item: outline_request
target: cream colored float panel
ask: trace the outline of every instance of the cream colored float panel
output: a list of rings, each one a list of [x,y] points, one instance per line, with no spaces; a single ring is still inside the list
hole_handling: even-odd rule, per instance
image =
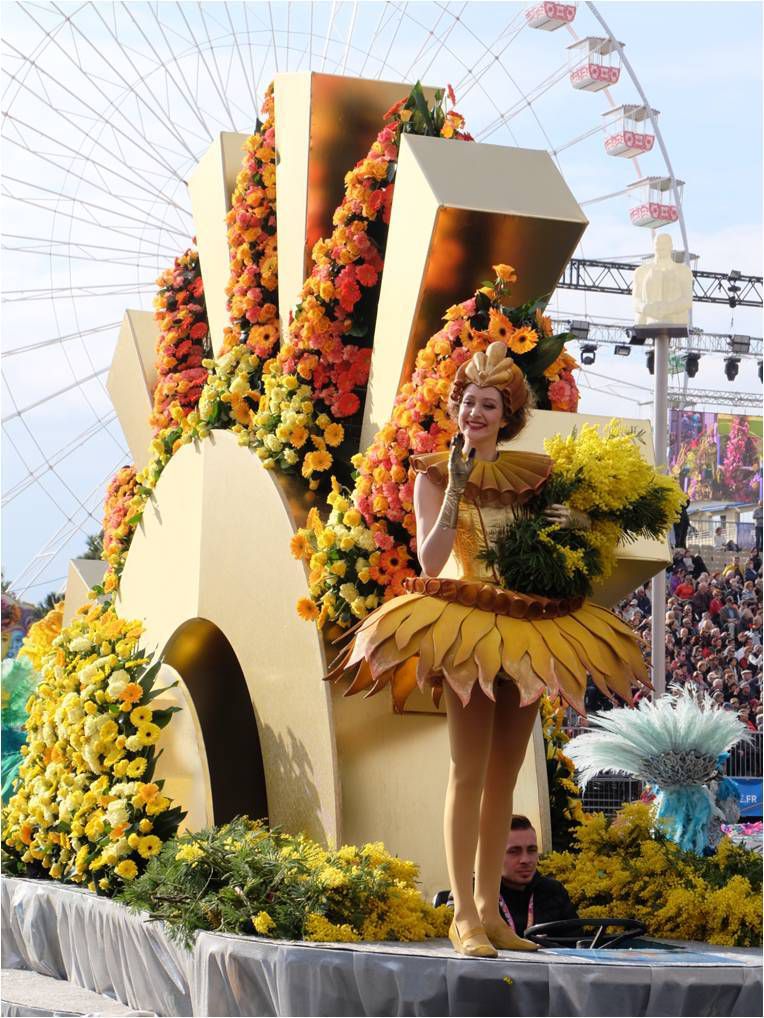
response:
[[[116,411],[136,468],[139,472],[148,462],[153,433],[149,421],[153,406],[153,393],[157,380],[157,372],[154,364],[159,331],[152,312],[128,310],[124,315],[107,380],[106,386]]]
[[[68,573],[65,591],[63,618],[62,626],[66,627],[81,607],[89,601],[89,593],[92,588],[102,582],[107,566],[104,561],[97,559],[74,559],[69,562]]]
[[[223,343],[224,329],[229,323],[226,290],[229,279],[229,252],[226,216],[229,210],[237,176],[243,162],[243,149],[248,135],[222,131],[199,161],[188,183],[200,262],[204,283],[206,307],[213,353],[217,356]]]
[[[121,616],[145,620],[147,650],[162,652],[179,628],[192,619],[208,620],[222,632],[232,648],[248,686],[262,752],[270,822],[333,843],[339,840],[338,786],[333,730],[322,643],[317,629],[296,617],[295,602],[306,593],[304,567],[290,556],[289,542],[304,513],[295,519],[286,496],[255,456],[242,449],[232,432],[214,432],[208,441],[183,447],[166,466],[130,548],[121,583],[118,609]],[[251,776],[242,772],[239,779],[245,784]],[[168,738],[175,738],[171,723]]]
[[[634,542],[621,545],[618,551],[618,567],[611,577],[595,585],[592,599],[610,608],[663,569],[672,560],[667,538],[660,540],[640,539]],[[568,435],[585,423],[606,427],[612,418],[593,415],[537,410],[531,416],[527,425],[521,434],[501,447],[534,452],[543,451],[543,441],[557,434]],[[652,465],[656,465],[651,423],[643,419],[618,418],[623,425],[642,433],[641,455]]]
[[[311,253],[316,242],[333,231],[332,216],[344,196],[344,176],[365,155],[383,125],[382,118],[387,109],[410,92],[411,84],[359,79],[311,72],[279,73],[274,77],[277,165],[276,174],[278,195],[289,195],[289,200],[278,203],[279,305],[283,337],[288,326],[289,314],[297,303],[304,281],[311,269]],[[435,89],[424,88],[427,98],[431,100]]]
[[[442,314],[450,305],[470,297],[482,279],[492,278],[491,266],[501,261],[517,268],[518,282],[513,289],[513,301],[518,304],[553,291],[588,222],[547,152],[406,135],[402,140],[375,334],[370,381],[364,412],[361,449],[368,447],[378,429],[389,419],[399,386],[411,373],[417,352],[442,323]]]

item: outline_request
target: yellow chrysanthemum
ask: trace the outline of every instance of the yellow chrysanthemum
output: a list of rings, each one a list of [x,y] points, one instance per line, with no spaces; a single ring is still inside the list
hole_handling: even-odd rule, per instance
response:
[[[137,866],[133,860],[125,859],[120,862],[115,868],[115,872],[122,880],[133,880],[137,875],[138,871]]]
[[[535,329],[529,326],[523,326],[513,331],[506,342],[510,350],[514,353],[521,355],[530,351],[538,344],[539,338],[538,334]]]
[[[316,603],[310,598],[304,597],[297,600],[297,611],[299,616],[306,621],[313,621],[318,617],[320,609]]]
[[[147,835],[139,840],[137,850],[142,857],[147,859],[156,855],[161,851],[162,843],[160,839],[155,835]]]

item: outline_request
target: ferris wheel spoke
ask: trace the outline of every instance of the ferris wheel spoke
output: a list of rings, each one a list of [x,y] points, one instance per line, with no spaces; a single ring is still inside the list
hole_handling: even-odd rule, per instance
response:
[[[131,216],[123,212],[115,213],[115,209],[93,203],[83,198],[61,195],[52,189],[34,183],[30,181],[4,175],[3,180],[4,184],[13,183],[57,196],[55,198],[41,199],[37,202],[5,191],[4,195],[12,200],[29,204],[40,209],[49,209],[41,202],[70,202],[96,211],[108,213],[113,216],[117,215],[122,219],[137,223],[141,228],[145,229],[146,222],[145,215],[141,217]],[[77,220],[102,229],[116,229],[110,224],[103,224],[95,218],[88,220],[57,208],[56,214]],[[175,235],[182,240],[188,239],[188,230],[174,228],[163,223],[163,230]],[[125,230],[138,228],[125,227]],[[133,236],[126,232],[125,236]]]
[[[204,66],[207,75],[212,83],[225,110],[229,118],[232,128],[235,132],[236,127],[226,96],[221,90],[210,69],[202,49],[199,45],[195,35],[187,18],[182,4],[176,1],[176,7],[180,13],[192,39],[194,46],[196,46],[199,57]],[[201,3],[198,7],[204,24],[203,9]]]
[[[398,8],[397,4],[391,5],[399,10],[399,17],[394,30],[390,38],[390,41],[384,57],[377,74],[377,79],[381,78],[384,68],[387,63],[394,44],[401,26],[404,20],[408,6],[408,2],[404,2],[402,8]]]
[[[31,343],[4,349],[3,356],[5,360],[18,355],[57,345],[77,339],[82,339],[86,337],[118,329],[121,324],[120,320],[90,327],[74,332]]]
[[[441,9],[433,26],[428,30],[425,38],[415,56],[409,65],[405,73],[405,80],[408,81],[414,67],[416,66],[426,50],[430,45],[434,45],[436,41],[435,33],[447,10],[447,4],[445,5],[438,3],[436,6]]]
[[[278,52],[276,42],[272,5],[270,0],[268,0],[267,5],[270,31],[272,47],[272,51],[274,56],[275,69],[278,74],[279,72]]]
[[[3,297],[6,303],[21,302],[28,302],[36,300],[49,301],[58,297],[76,297],[78,301],[88,297],[102,298],[112,296],[123,296],[134,295],[146,292],[154,285],[153,281],[146,281],[141,283],[116,285],[110,283],[102,286],[92,285],[22,289],[4,291]]]

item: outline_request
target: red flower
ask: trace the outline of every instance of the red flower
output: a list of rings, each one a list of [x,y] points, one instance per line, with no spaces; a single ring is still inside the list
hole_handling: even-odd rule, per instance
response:
[[[206,322],[198,322],[190,329],[190,336],[194,339],[200,339],[206,336],[209,330]]]
[[[350,416],[357,412],[360,407],[360,401],[357,395],[351,391],[345,391],[332,403],[332,411],[335,416],[339,418]]]

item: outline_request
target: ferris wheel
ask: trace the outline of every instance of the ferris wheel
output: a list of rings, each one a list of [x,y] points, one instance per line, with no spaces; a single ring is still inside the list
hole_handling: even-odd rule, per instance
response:
[[[689,251],[682,209],[682,182],[676,179],[656,111],[635,74],[624,46],[593,3],[472,3],[336,2],[328,3],[156,3],[6,4],[3,109],[5,172],[3,427],[5,477],[2,496],[7,534],[5,567],[16,592],[32,600],[62,584],[68,560],[101,525],[101,504],[108,479],[130,456],[104,385],[124,308],[151,309],[157,275],[191,244],[194,228],[186,183],[196,163],[220,131],[252,133],[267,85],[278,72],[309,71],[404,82],[454,86],[460,110],[477,141],[549,150],[592,223],[585,243],[602,243],[596,227],[604,212],[646,250],[645,232],[667,226],[679,232],[677,247]]]

